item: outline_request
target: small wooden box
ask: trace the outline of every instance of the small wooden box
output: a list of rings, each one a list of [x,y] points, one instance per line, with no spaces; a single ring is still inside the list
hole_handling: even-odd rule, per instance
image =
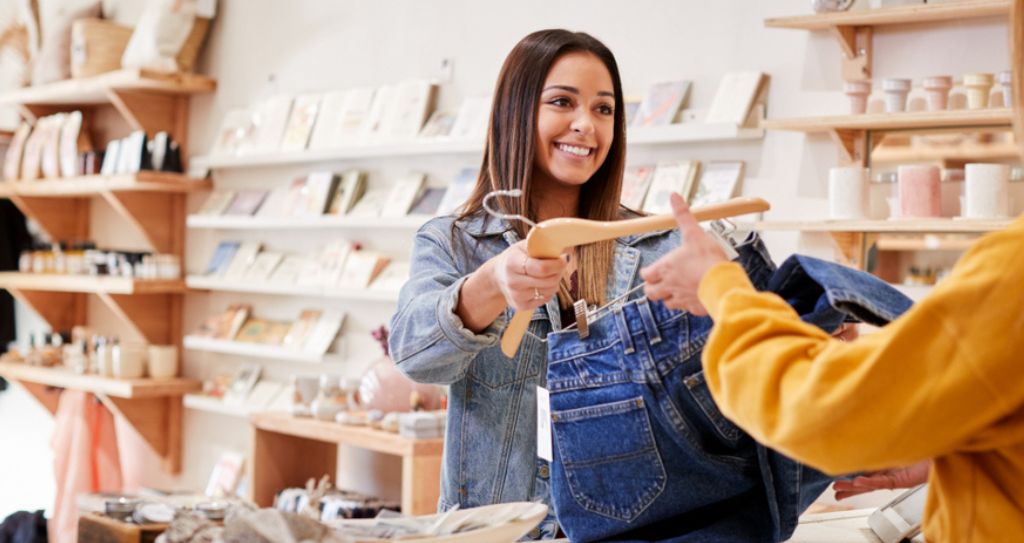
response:
[[[166,524],[148,524],[142,525],[123,522],[101,515],[93,513],[84,513],[79,517],[78,536],[78,543],[151,543],[168,528]]]

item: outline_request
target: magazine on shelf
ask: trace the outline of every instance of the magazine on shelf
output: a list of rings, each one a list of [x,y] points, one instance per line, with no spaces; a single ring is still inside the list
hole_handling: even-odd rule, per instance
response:
[[[254,136],[254,145],[241,147],[240,152],[255,153],[275,152],[279,150],[292,107],[293,100],[291,96],[280,95],[270,98],[258,105],[253,114]]]
[[[218,156],[239,154],[247,146],[254,147],[255,128],[252,111],[247,108],[232,108],[225,114],[217,131],[211,154]]]
[[[279,186],[275,187],[269,191],[261,204],[255,214],[256,217],[281,217],[286,216],[285,211],[285,207],[287,204],[291,189],[290,185],[286,186]]]
[[[449,185],[436,212],[437,216],[444,216],[452,214],[467,201],[476,185],[479,175],[479,169],[476,167],[466,167],[459,171]]]
[[[261,344],[265,343],[269,333],[270,321],[262,318],[250,317],[244,323],[236,335],[233,340],[240,343],[252,343]]]
[[[3,167],[3,178],[8,181],[16,181],[20,176],[20,169],[26,142],[32,130],[32,126],[25,122],[21,122],[13,134],[9,147],[6,150]]]
[[[380,214],[381,217],[401,217],[407,215],[413,204],[418,198],[423,188],[426,178],[425,174],[421,173],[411,173],[402,177],[396,181],[389,191],[387,197]]]
[[[252,264],[248,267],[244,273],[243,278],[247,282],[251,281],[255,283],[263,283],[268,281],[272,273],[281,261],[283,257],[282,253],[268,251],[264,251],[257,254]]]
[[[212,471],[204,492],[207,497],[214,498],[222,498],[234,496],[239,480],[243,473],[245,456],[242,452],[224,451],[220,456]]]
[[[710,108],[705,119],[705,123],[728,123],[740,126],[744,125],[758,96],[760,95],[766,79],[765,74],[755,71],[729,72],[723,77],[715,94]]]
[[[661,126],[671,124],[687,99],[692,83],[684,80],[655,83],[650,87],[638,109],[632,126],[639,127]]]
[[[723,202],[733,197],[743,175],[744,165],[743,161],[725,161],[721,162],[710,162],[703,164],[701,174],[691,201],[692,206],[699,207]]]
[[[699,161],[666,161],[658,163],[643,207],[643,211],[650,214],[664,214],[671,213],[670,194],[674,192],[682,195],[684,199],[689,200],[699,168]]]
[[[381,253],[365,250],[354,250],[349,253],[340,276],[336,284],[339,288],[352,289],[365,289],[372,282],[388,263],[389,259]]]
[[[227,209],[236,196],[236,192],[231,190],[214,190],[204,201],[197,213],[198,215],[207,216],[218,216],[223,214]]]
[[[408,279],[410,275],[410,262],[406,261],[398,261],[396,262],[390,262],[370,284],[370,289],[376,291],[397,293],[402,287]]]
[[[336,310],[325,310],[311,330],[305,343],[302,350],[306,353],[321,356],[325,355],[331,347],[341,328],[344,321],[345,314]]]
[[[630,209],[638,211],[643,209],[643,203],[649,189],[654,173],[654,168],[650,166],[634,166],[626,168],[623,177],[623,181],[620,201],[622,205]]]
[[[418,134],[434,108],[437,92],[437,86],[430,81],[417,79],[404,81],[395,86],[390,105],[385,113],[382,123],[382,131],[386,139],[391,140],[405,141],[414,139]]]
[[[283,255],[282,260],[270,275],[269,282],[273,284],[293,286],[297,284],[300,276],[306,268],[308,264],[309,258],[304,255],[294,254]]]
[[[286,336],[292,325],[292,321],[280,321],[272,320],[268,322],[263,342],[268,345],[281,345],[285,336]]]
[[[252,308],[247,304],[231,304],[221,313],[210,316],[202,323],[197,331],[197,335],[214,339],[229,340],[233,339],[249,316]]]
[[[419,137],[424,140],[443,139],[449,136],[455,121],[455,115],[450,112],[442,111],[438,110],[433,112],[421,131],[420,130]]]
[[[372,217],[379,217],[388,198],[390,191],[387,187],[369,187],[354,205],[347,215],[353,217],[359,217],[363,218]]]
[[[299,280],[300,284],[322,287],[334,287],[341,277],[347,262],[354,250],[351,241],[339,239],[328,243],[309,261],[309,271],[300,276]]]
[[[338,187],[340,178],[333,172],[329,171],[320,171],[310,173],[306,179],[306,189],[308,193],[307,203],[305,215],[319,216],[324,214],[328,211],[331,200]]]
[[[387,139],[387,135],[384,131],[385,127],[384,123],[387,112],[392,103],[396,90],[395,85],[384,85],[377,88],[374,94],[372,103],[360,131],[358,143],[378,143]]]
[[[267,191],[263,190],[243,190],[238,192],[224,212],[224,215],[237,216],[253,216],[262,204],[267,195]]]
[[[421,193],[419,198],[413,205],[408,215],[419,216],[434,216],[437,211],[446,191],[444,187],[425,187]]]
[[[254,262],[261,249],[261,243],[257,241],[245,241],[240,244],[225,272],[221,275],[226,279],[240,279],[244,277],[245,273]]]
[[[220,241],[209,259],[204,275],[211,276],[222,276],[233,259],[240,246],[240,242],[234,241]]]
[[[304,346],[316,324],[321,317],[323,312],[319,310],[303,310],[296,321],[292,325],[282,342],[283,347],[297,350],[301,350]]]
[[[628,96],[624,98],[623,103],[625,109],[624,113],[626,126],[632,126],[643,99],[642,97]]]
[[[26,140],[22,157],[19,179],[24,180],[34,180],[39,178],[40,174],[40,168],[46,135],[45,122],[38,122],[35,128],[31,131]],[[112,167],[109,173],[113,174],[116,170]],[[106,161],[103,166],[106,167]]]
[[[320,94],[304,94],[296,97],[293,104],[280,146],[280,150],[284,152],[296,152],[305,150],[309,141],[316,121],[321,99]]]
[[[227,405],[242,405],[259,379],[262,367],[258,364],[252,363],[247,363],[238,367],[226,392],[224,400]]]
[[[488,123],[488,116],[490,112],[491,102],[490,97],[472,97],[464,100],[459,109],[449,135],[451,140],[466,140],[481,141],[485,140]]]
[[[376,92],[375,88],[355,88],[346,92],[345,102],[338,119],[329,147],[339,147],[348,146],[360,143],[364,127],[368,121]]]
[[[318,113],[309,139],[308,148],[312,150],[335,148],[339,145],[335,140],[336,134],[345,105],[347,91],[332,91],[322,95]]]
[[[365,171],[353,169],[346,171],[341,174],[341,178],[328,207],[327,213],[331,215],[344,215],[348,214],[355,204],[363,195],[365,191],[366,181]]]
[[[267,411],[284,388],[283,383],[260,379],[253,388],[245,402],[247,409],[254,412]]]
[[[117,166],[120,160],[120,150],[121,140],[115,139],[108,143],[104,152],[103,159],[101,167],[100,174],[106,176],[114,175],[117,171]],[[29,160],[29,148],[27,143],[23,162]],[[29,143],[32,142],[30,137]]]

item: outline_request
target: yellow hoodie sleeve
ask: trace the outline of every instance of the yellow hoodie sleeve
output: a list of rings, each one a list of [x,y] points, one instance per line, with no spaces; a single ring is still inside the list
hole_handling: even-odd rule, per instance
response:
[[[795,311],[776,294],[756,292],[738,264],[718,264],[704,278],[697,294],[716,322],[702,356],[710,391],[723,412],[758,440],[790,456],[834,474],[904,465],[966,446],[984,448],[987,444],[977,441],[983,430],[1018,409],[1024,399],[1024,374],[1019,358],[1024,346],[1024,218],[1005,231],[984,237],[965,255],[947,279],[907,313],[879,331],[846,344],[801,321]]]

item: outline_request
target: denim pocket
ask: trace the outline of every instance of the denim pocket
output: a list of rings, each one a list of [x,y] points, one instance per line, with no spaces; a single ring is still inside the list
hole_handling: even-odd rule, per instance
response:
[[[638,516],[664,491],[667,477],[655,440],[643,398],[637,397],[632,399],[553,413],[553,431],[570,492],[577,503],[586,510],[621,521],[630,522]]]
[[[687,390],[706,418],[717,435],[725,441],[727,445],[734,446],[744,434],[742,430],[726,418],[721,412],[714,401],[708,387],[702,370],[685,377],[683,382]]]

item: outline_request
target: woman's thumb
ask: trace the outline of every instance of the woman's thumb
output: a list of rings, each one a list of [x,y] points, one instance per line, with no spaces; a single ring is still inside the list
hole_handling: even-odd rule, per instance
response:
[[[695,229],[700,229],[699,225],[682,196],[677,193],[672,193],[670,197],[671,206],[680,231],[684,234]]]

